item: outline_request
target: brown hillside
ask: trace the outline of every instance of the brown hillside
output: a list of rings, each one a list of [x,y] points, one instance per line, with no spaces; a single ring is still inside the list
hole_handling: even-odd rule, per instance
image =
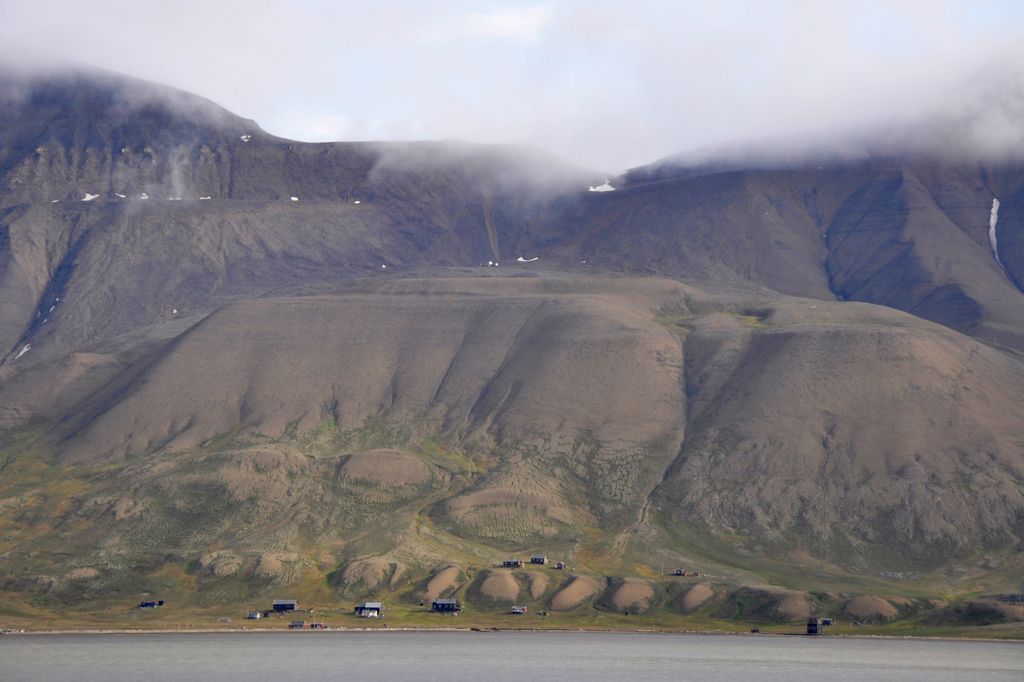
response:
[[[597,594],[601,589],[601,584],[594,578],[587,576],[575,576],[560,590],[552,597],[551,608],[556,611],[562,611],[574,608]]]
[[[432,477],[431,469],[419,459],[414,456],[394,450],[377,449],[350,455],[340,469],[342,477],[375,483],[384,486],[420,485],[429,482]]]
[[[800,619],[826,591],[849,594],[851,582],[881,594],[947,595],[956,604],[986,589],[1016,592],[1024,525],[1024,165],[902,155],[846,161],[693,167],[674,159],[615,178],[613,192],[587,192],[592,176],[526,149],[456,143],[301,143],[277,138],[201,98],[110,74],[75,72],[25,82],[0,72],[0,544],[0,575],[17,603],[90,604],[178,585],[181,599],[205,606],[230,598],[260,599],[288,584],[320,596],[381,589],[409,598],[452,594],[497,557],[546,552],[589,574],[636,580],[668,565],[698,565],[726,591],[751,583],[779,586],[714,601],[727,618]],[[592,599],[603,585],[582,576],[562,587],[551,603],[565,609]],[[532,580],[534,599],[557,590]],[[1001,207],[991,235],[989,221],[995,198]]]
[[[486,575],[480,585],[480,593],[489,599],[497,601],[516,602],[520,592],[520,585],[510,571],[504,570],[490,570]]]

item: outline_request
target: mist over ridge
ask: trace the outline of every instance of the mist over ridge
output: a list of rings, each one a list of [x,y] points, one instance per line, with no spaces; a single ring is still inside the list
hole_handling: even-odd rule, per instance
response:
[[[286,7],[273,2],[184,3],[173,8],[108,0],[87,7],[55,0],[10,7],[0,33],[3,59],[29,65],[66,60],[96,65],[198,93],[258,122],[275,136],[308,141],[444,139],[535,146],[577,165],[611,174],[690,150],[736,145],[737,141],[818,139],[843,149],[863,131],[897,139],[931,117],[973,126],[935,137],[928,144],[953,143],[957,153],[996,155],[1019,151],[1019,70],[1024,12],[1016,3],[911,2],[838,5],[811,2],[719,3],[634,2],[627,12],[613,2],[488,2],[475,9],[453,1],[349,3],[336,7],[299,3]],[[119,17],[117,40],[103,40],[111,11]]]

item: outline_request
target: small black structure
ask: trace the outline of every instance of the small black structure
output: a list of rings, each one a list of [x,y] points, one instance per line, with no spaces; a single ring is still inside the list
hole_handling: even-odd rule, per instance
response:
[[[138,604],[138,608],[152,608],[161,607],[165,605],[165,600],[157,600],[155,601],[143,601]]]
[[[384,605],[380,602],[365,602],[357,605],[354,609],[354,613],[359,617],[378,618],[382,616],[384,611]]]
[[[543,565],[547,564],[548,559],[547,559],[546,555],[533,555],[530,560],[531,564]]]
[[[833,620],[829,618],[809,617],[807,623],[806,635],[818,636],[824,634],[824,627],[833,624]]]
[[[461,603],[456,599],[434,599],[431,608],[432,612],[458,614],[461,610]]]
[[[295,611],[298,607],[298,601],[293,599],[281,599],[279,600],[274,600],[272,604],[272,611],[280,613],[291,611]]]
[[[523,565],[523,561],[520,559],[509,559],[502,562],[502,566],[508,568],[521,568]]]

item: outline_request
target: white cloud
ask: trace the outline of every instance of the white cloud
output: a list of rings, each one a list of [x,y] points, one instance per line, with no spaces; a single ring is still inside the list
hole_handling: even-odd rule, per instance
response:
[[[548,4],[535,5],[498,7],[485,10],[477,10],[455,15],[441,16],[424,30],[424,37],[430,42],[447,42],[460,40],[499,39],[520,42],[535,41],[544,29],[549,26],[554,16],[554,8]]]

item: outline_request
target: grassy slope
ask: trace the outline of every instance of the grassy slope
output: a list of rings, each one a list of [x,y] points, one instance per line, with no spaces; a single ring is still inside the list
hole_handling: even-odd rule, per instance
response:
[[[58,575],[48,588],[9,580],[0,615],[2,627],[46,629],[225,627],[228,618],[232,627],[286,627],[289,616],[250,623],[240,620],[248,608],[265,608],[273,597],[296,597],[331,627],[412,627],[559,628],[745,631],[755,625],[765,632],[796,632],[802,628],[800,620],[752,613],[733,590],[744,584],[765,584],[811,592],[820,613],[837,614],[845,596],[864,593],[907,596],[913,600],[896,622],[854,626],[849,617],[830,631],[834,634],[907,634],[919,636],[1023,637],[1022,624],[975,626],[934,623],[943,611],[927,604],[926,598],[964,599],[1009,585],[1009,571],[983,571],[977,581],[960,582],[958,591],[949,593],[947,575],[920,575],[911,581],[851,574],[807,556],[741,563],[707,537],[692,545],[694,535],[664,533],[656,518],[640,533],[634,528],[625,542],[611,540],[594,527],[584,528],[576,540],[510,550],[452,534],[430,511],[438,499],[472,483],[474,474],[486,474],[488,461],[447,447],[437,437],[415,437],[416,425],[388,425],[373,420],[357,432],[339,433],[325,426],[278,447],[300,449],[314,462],[344,443],[356,450],[372,447],[400,447],[451,475],[448,486],[404,503],[391,500],[374,517],[372,532],[342,539],[327,532],[302,534],[289,549],[298,550],[294,568],[281,578],[262,579],[256,574],[252,550],[237,575],[216,578],[198,568],[187,547],[159,556],[159,549],[119,555],[115,562],[107,552],[64,553],[69,566],[100,566],[97,579],[74,580]],[[104,484],[133,466],[61,467],[47,465],[40,449],[21,442],[5,451],[7,475],[0,484],[0,499],[9,506],[18,499],[19,514],[5,514],[0,522],[6,575],[13,574],[12,559],[22,567],[51,568],[69,534],[90,532],[89,524],[76,519],[75,501],[109,492]],[[598,595],[571,611],[538,616],[570,575],[550,567],[538,568],[552,579],[541,598],[530,599],[524,580],[520,601],[531,607],[525,618],[508,615],[508,605],[487,600],[475,587],[480,571],[510,555],[522,556],[537,550],[568,560],[574,571],[599,577],[633,575],[653,582],[657,596],[648,612],[623,615],[609,607],[607,596]],[[427,613],[417,600],[425,578],[436,568],[449,562],[463,567],[467,580],[455,593],[468,607],[458,620]],[[346,560],[380,552],[409,561],[404,577],[372,588],[332,580]],[[674,543],[671,556],[688,556],[704,572],[702,579],[666,577],[666,566],[650,556],[649,548]],[[682,614],[677,604],[686,587],[709,580],[717,595],[695,613]],[[384,599],[390,609],[383,623],[353,618],[350,606],[362,598]],[[253,443],[225,437],[203,456],[215,456]],[[165,609],[143,610],[133,608],[135,601],[152,596],[169,600]],[[399,538],[400,551],[375,538]],[[326,558],[322,555],[333,540],[339,551]],[[201,456],[194,465],[201,470],[206,462]],[[260,531],[272,535],[274,523]]]

